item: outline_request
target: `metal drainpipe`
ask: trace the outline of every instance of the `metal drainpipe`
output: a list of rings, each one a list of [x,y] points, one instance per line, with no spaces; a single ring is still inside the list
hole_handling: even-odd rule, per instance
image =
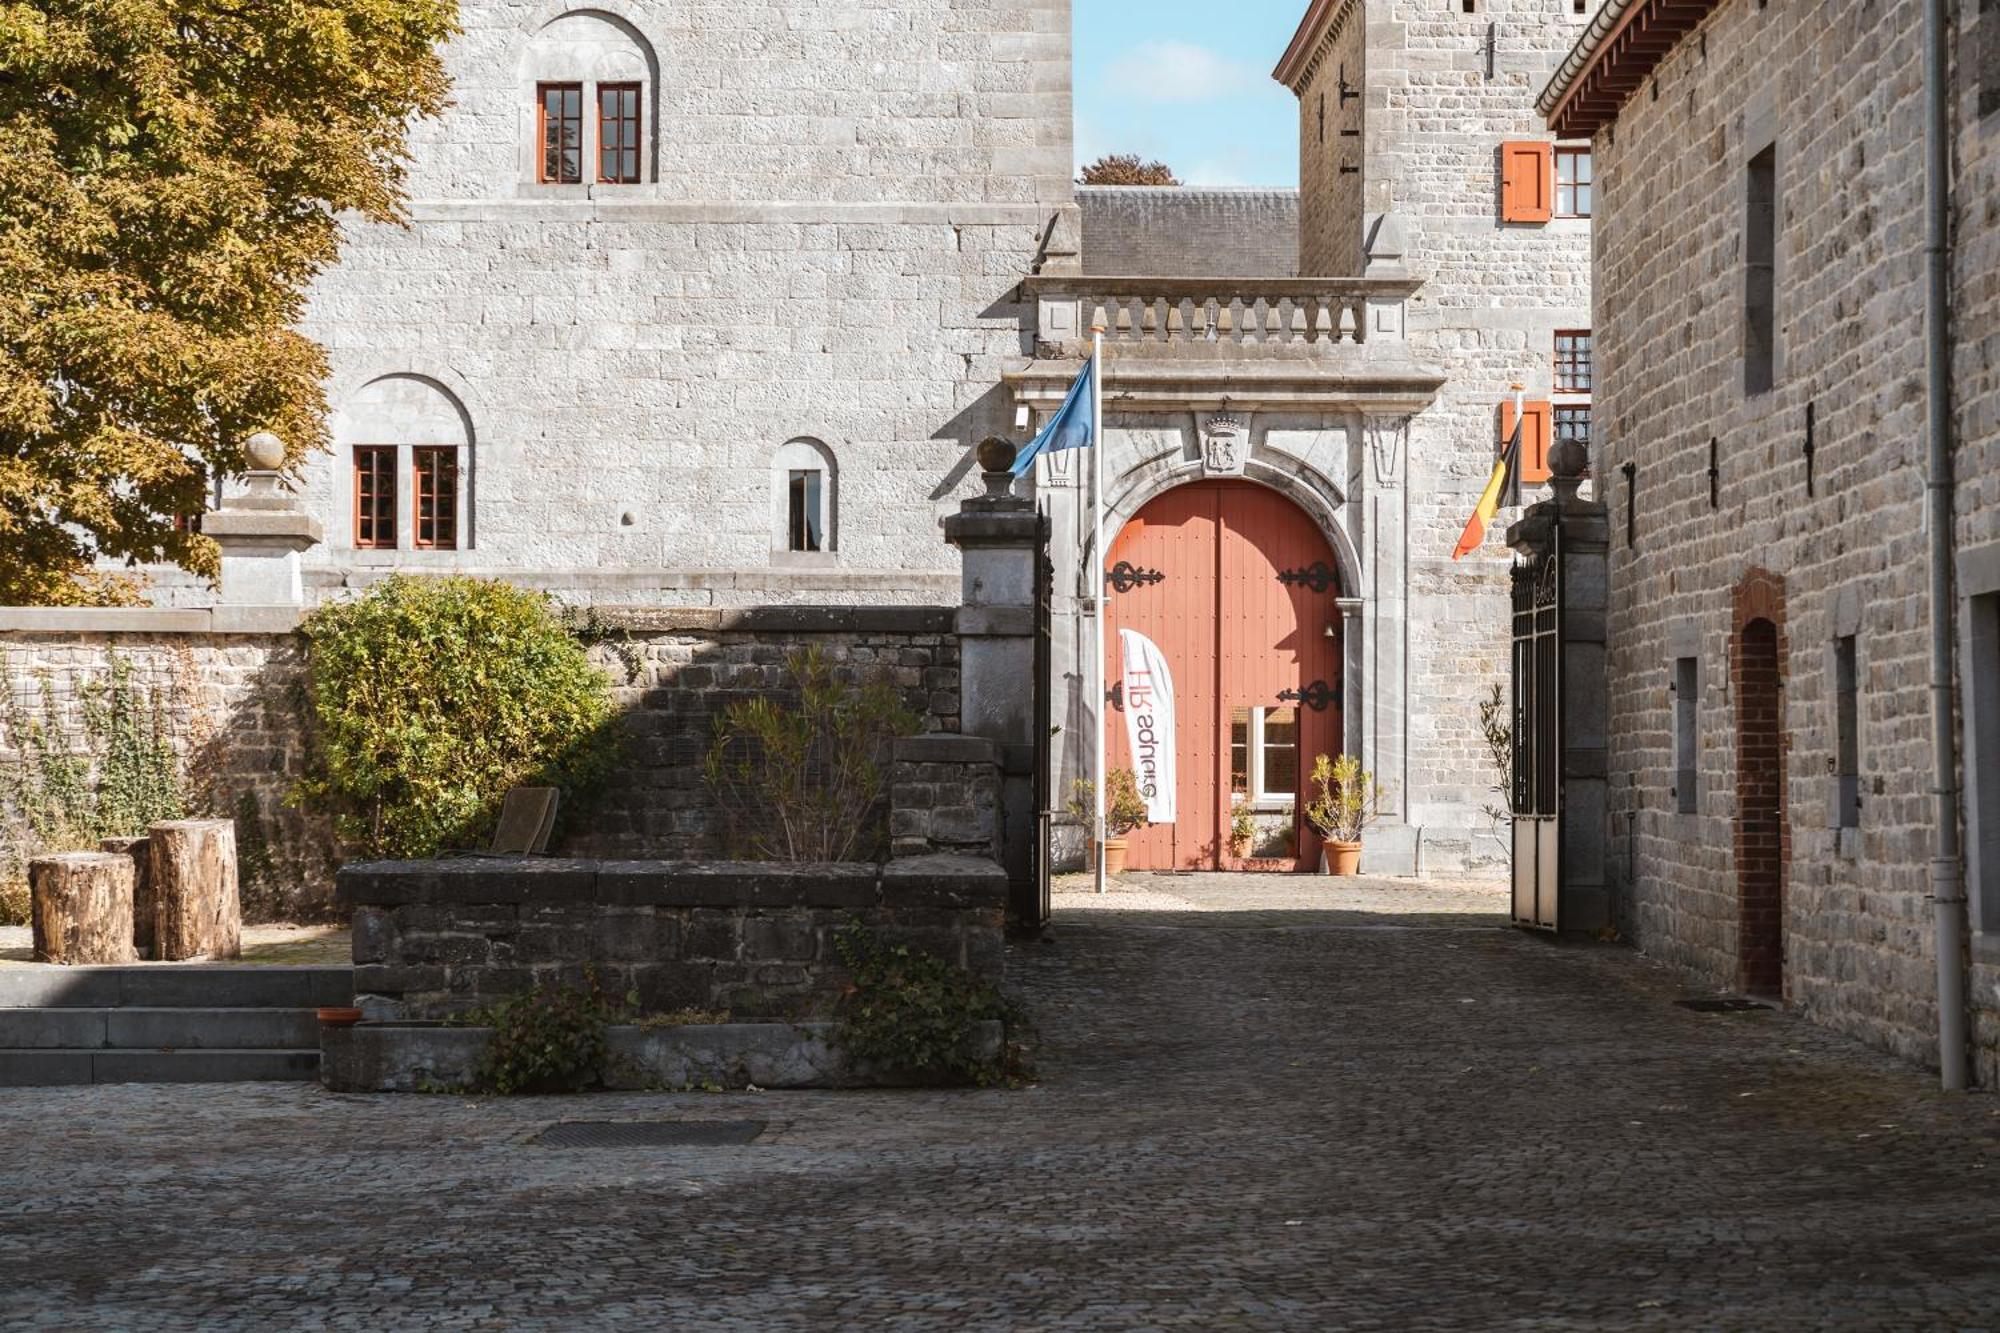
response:
[[[1934,835],[1931,881],[1935,912],[1941,1078],[1946,1091],[1964,1090],[1967,1070],[1966,1027],[1965,898],[1958,819],[1953,580],[1954,528],[1950,331],[1949,206],[1950,126],[1948,88],[1948,33],[1944,0],[1925,0],[1923,9],[1927,255],[1926,346],[1929,463],[1927,485],[1931,629],[1930,682],[1934,760]]]

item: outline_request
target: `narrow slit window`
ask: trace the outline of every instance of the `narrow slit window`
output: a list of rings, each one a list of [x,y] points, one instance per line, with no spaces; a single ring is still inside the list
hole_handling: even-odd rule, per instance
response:
[[[1674,686],[1674,733],[1676,758],[1674,792],[1678,812],[1686,814],[1698,811],[1697,781],[1699,677],[1698,659],[1690,657],[1676,659]]]
[[[1859,828],[1861,802],[1859,754],[1857,649],[1855,636],[1840,637],[1835,644],[1836,765],[1839,828]]]
[[[415,493],[415,520],[413,546],[418,549],[455,550],[458,546],[458,449],[433,447],[413,449],[413,482]]]
[[[627,83],[598,85],[599,118],[599,183],[627,184],[640,182],[641,133],[640,84]]]
[[[1554,150],[1556,183],[1555,216],[1569,218],[1589,218],[1592,214],[1593,165],[1591,148],[1583,147],[1559,147]]]
[[[355,504],[354,546],[360,549],[393,549],[397,546],[396,523],[396,449],[392,446],[360,446],[354,452]]]
[[[1246,800],[1250,798],[1250,775],[1249,764],[1250,742],[1250,709],[1238,707],[1231,710],[1231,792],[1234,797]]]
[[[1593,376],[1593,338],[1590,330],[1566,330],[1555,333],[1555,390],[1560,393],[1591,393]]]
[[[823,550],[823,475],[819,470],[795,469],[789,472],[788,549],[801,552],[817,552]]]
[[[1758,154],[1749,164],[1746,194],[1744,330],[1744,370],[1746,395],[1755,396],[1772,390],[1775,379],[1775,272],[1777,193],[1775,145]]]
[[[582,182],[583,139],[583,85],[572,84],[543,84],[538,86],[539,161],[538,178],[542,183],[577,184]]]

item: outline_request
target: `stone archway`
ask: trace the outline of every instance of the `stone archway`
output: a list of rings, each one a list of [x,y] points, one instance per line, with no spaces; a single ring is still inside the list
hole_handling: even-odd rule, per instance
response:
[[[1160,648],[1173,675],[1176,720],[1174,784],[1179,810],[1173,823],[1136,831],[1129,841],[1134,869],[1222,869],[1254,858],[1262,868],[1298,869],[1317,861],[1318,845],[1297,815],[1307,798],[1312,755],[1340,753],[1344,739],[1343,586],[1332,547],[1306,512],[1279,492],[1243,479],[1197,480],[1155,496],[1121,527],[1106,560],[1107,694],[1121,677],[1120,630],[1137,630]],[[1106,721],[1109,766],[1137,769],[1129,750],[1119,701]],[[1230,829],[1239,811],[1258,832],[1248,859],[1235,854]]]

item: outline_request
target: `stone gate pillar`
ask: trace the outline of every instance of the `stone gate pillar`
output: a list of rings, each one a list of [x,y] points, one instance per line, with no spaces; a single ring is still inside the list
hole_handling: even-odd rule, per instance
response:
[[[1508,545],[1525,558],[1560,550],[1560,791],[1558,847],[1558,921],[1563,932],[1592,932],[1612,923],[1609,876],[1607,617],[1609,521],[1603,502],[1578,496],[1586,461],[1583,446],[1566,440],[1550,450],[1553,498],[1530,506],[1508,532]]]
[[[990,439],[978,449],[987,493],[961,502],[960,512],[943,519],[945,539],[962,553],[962,594],[955,624],[960,643],[961,730],[965,735],[984,738],[998,745],[1002,767],[1002,860],[1017,887],[1033,875],[1032,846],[1038,813],[1035,807],[1037,571],[1045,540],[1042,521],[1031,501],[1014,496],[1009,468],[1015,455],[1012,444]]]
[[[1412,876],[1418,868],[1417,841],[1419,833],[1412,816],[1408,754],[1408,639],[1409,499],[1406,486],[1410,421],[1408,414],[1368,414],[1361,418],[1361,441],[1350,502],[1356,511],[1354,527],[1368,584],[1351,592],[1361,597],[1361,614],[1345,622],[1350,634],[1358,619],[1361,631],[1358,644],[1349,638],[1350,678],[1358,674],[1364,713],[1352,726],[1358,731],[1358,758],[1385,788],[1381,820],[1364,839],[1363,872]]]

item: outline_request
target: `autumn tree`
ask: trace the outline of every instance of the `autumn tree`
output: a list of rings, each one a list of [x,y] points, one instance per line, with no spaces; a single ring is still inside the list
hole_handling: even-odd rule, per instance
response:
[[[213,481],[241,473],[246,438],[270,429],[288,444],[288,466],[326,442],[323,351],[297,331],[310,281],[337,257],[342,214],[380,222],[400,219],[409,121],[442,110],[449,90],[438,44],[457,29],[455,0],[0,0],[0,604],[57,604],[106,599],[108,582],[91,572],[96,560],[169,561],[210,576],[217,566],[214,545],[175,517],[200,513]]]
[[[1178,186],[1182,184],[1167,165],[1160,161],[1144,162],[1137,154],[1106,154],[1082,169],[1081,183],[1087,185],[1120,186]]]

